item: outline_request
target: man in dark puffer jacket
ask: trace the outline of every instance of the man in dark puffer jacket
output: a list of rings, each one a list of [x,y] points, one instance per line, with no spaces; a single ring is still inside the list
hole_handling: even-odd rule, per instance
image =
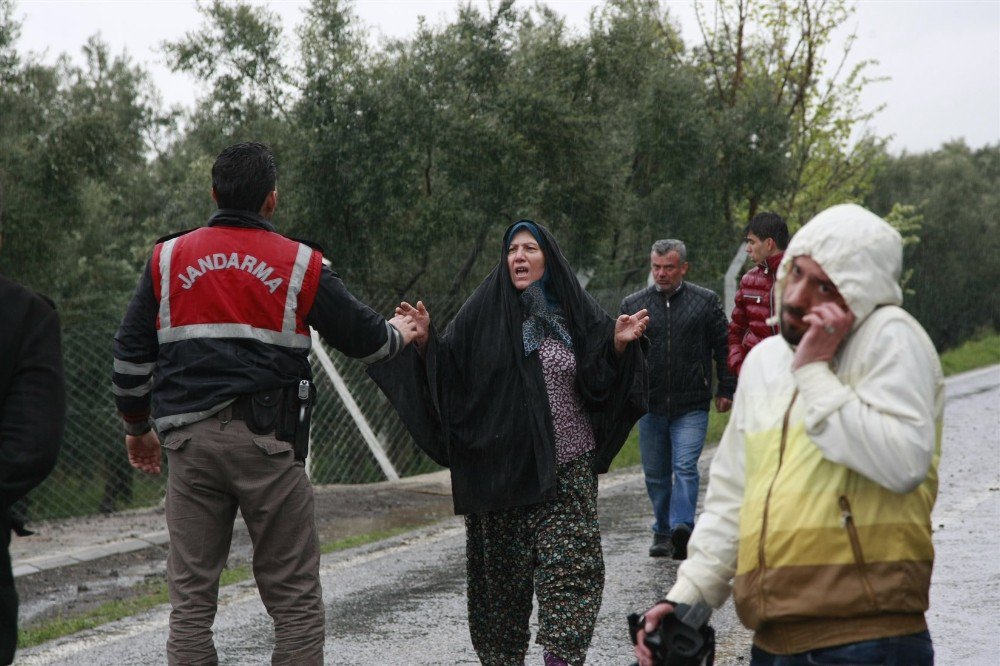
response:
[[[649,552],[652,557],[673,554],[674,559],[685,559],[687,540],[693,528],[699,481],[697,462],[704,444],[712,394],[712,361],[714,356],[718,381],[715,397],[716,410],[723,413],[730,408],[736,382],[726,366],[726,318],[717,295],[712,291],[683,280],[688,268],[685,244],[678,240],[659,240],[653,244],[651,254],[652,286],[624,298],[621,313],[647,309],[650,317],[646,334],[651,343],[647,356],[649,370],[649,412],[639,420],[640,453],[648,492],[654,510],[653,543]]]
[[[778,215],[772,212],[763,212],[753,216],[746,229],[746,253],[756,265],[743,275],[736,297],[728,333],[728,366],[731,373],[738,376],[744,360],[751,349],[762,340],[778,332],[777,322],[771,325],[766,321],[773,316],[773,289],[775,274],[789,240],[789,232],[785,221]]]

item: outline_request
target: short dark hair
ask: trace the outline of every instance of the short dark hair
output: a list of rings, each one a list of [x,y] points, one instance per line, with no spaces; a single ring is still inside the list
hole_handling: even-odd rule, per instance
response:
[[[750,221],[745,229],[745,233],[752,233],[760,239],[764,240],[769,238],[773,239],[778,249],[784,251],[787,247],[789,240],[789,232],[786,223],[782,217],[773,212],[766,211],[756,214]]]
[[[217,157],[212,169],[212,184],[219,208],[227,208],[250,211],[256,213],[260,211],[269,193],[274,190],[277,182],[277,168],[274,156],[265,144],[254,142],[243,142],[225,148]]]

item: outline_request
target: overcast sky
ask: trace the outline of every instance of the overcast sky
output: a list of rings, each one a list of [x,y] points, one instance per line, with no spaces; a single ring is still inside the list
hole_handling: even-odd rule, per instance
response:
[[[852,52],[852,61],[875,58],[880,64],[871,71],[891,80],[867,86],[863,99],[866,108],[887,105],[871,125],[878,136],[894,136],[890,146],[893,151],[919,152],[937,148],[945,141],[962,138],[973,148],[1000,142],[1000,0],[861,0],[847,27],[857,28],[858,38]],[[99,32],[115,54],[125,52],[149,70],[166,103],[190,106],[199,92],[189,76],[172,74],[165,66],[158,45],[165,40],[175,40],[202,24],[193,0],[19,0],[14,14],[23,24],[18,49],[43,54],[46,63],[65,52],[79,59],[80,49],[88,37]],[[374,36],[405,37],[413,33],[421,14],[433,25],[455,17],[458,0],[357,0],[355,10]],[[583,32],[591,8],[601,3],[591,0],[550,0],[545,3],[567,18],[568,25]],[[698,37],[691,0],[670,0],[666,3],[680,23],[683,37],[689,44]],[[306,1],[272,0],[263,3],[281,15],[288,35],[297,24]],[[533,0],[519,0],[524,7]]]

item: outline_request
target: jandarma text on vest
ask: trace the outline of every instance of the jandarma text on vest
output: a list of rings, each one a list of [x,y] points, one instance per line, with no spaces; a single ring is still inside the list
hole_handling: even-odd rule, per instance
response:
[[[249,254],[243,256],[241,261],[239,254],[234,252],[229,255],[222,253],[217,253],[199,258],[197,262],[197,267],[190,265],[186,268],[186,275],[180,273],[176,274],[184,289],[190,289],[196,280],[208,271],[230,269],[242,270],[251,274],[265,284],[272,294],[279,288],[283,281],[280,277],[269,279],[275,268]]]

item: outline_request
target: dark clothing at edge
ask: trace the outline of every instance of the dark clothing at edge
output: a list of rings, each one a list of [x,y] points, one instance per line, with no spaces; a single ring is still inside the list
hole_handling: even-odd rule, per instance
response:
[[[45,479],[56,463],[65,425],[65,392],[59,317],[51,303],[14,282],[0,276],[0,301],[3,307],[3,316],[0,320],[0,664],[11,664],[16,649],[18,601],[13,578],[9,547],[12,532],[27,534],[20,519],[10,514],[12,506]]]

